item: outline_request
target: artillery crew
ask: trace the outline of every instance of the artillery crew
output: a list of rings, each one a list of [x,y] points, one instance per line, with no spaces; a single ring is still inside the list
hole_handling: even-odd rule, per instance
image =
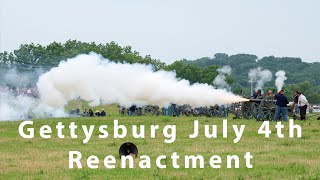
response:
[[[85,109],[82,115],[82,116],[87,117],[89,116],[89,111],[88,113],[87,109]]]
[[[96,110],[95,115],[96,117],[100,117],[101,115],[100,111]]]
[[[102,109],[100,113],[100,116],[104,117],[105,115],[106,117],[106,113],[104,109]]]
[[[268,90],[265,94],[265,96],[273,96],[273,91],[272,90]]]
[[[136,106],[137,105],[132,105],[129,109],[129,113],[128,111],[129,115],[130,116],[135,116]]]
[[[262,95],[261,93],[262,91],[260,89],[258,90],[253,94],[253,98],[256,99]]]
[[[218,111],[219,109],[219,116],[222,117],[228,117],[228,105],[220,105]]]
[[[300,113],[298,104],[298,100],[299,96],[298,95],[298,91],[295,91],[294,96],[294,106],[293,113],[294,119],[296,119],[296,115]]]
[[[284,95],[285,92],[282,88],[277,95],[275,95],[276,103],[275,110],[274,121],[278,121],[281,114],[283,121],[288,121],[288,109],[287,104],[289,104],[288,98]]]
[[[89,109],[88,113],[90,117],[94,117],[94,111],[93,113],[92,109]]]

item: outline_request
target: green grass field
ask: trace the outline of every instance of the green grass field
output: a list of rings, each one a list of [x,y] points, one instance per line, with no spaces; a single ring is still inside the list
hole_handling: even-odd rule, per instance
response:
[[[134,117],[120,117],[115,106],[105,107],[107,112],[111,112],[111,116],[103,118],[75,118],[41,119],[34,120],[35,139],[23,139],[18,132],[19,124],[23,121],[7,122],[0,122],[0,179],[320,179],[320,122],[312,118],[305,122],[294,121],[302,126],[302,138],[288,138],[288,124],[285,124],[284,132],[285,138],[277,139],[273,121],[271,125],[272,134],[269,139],[265,138],[257,133],[261,123],[253,120],[234,120],[230,117],[228,118],[229,132],[227,139],[222,138],[222,119],[201,117],[156,117],[152,116]],[[60,121],[66,126],[75,121],[77,125],[100,125],[104,124],[113,127],[113,119],[118,119],[120,123],[128,127],[128,136],[123,139],[113,139],[113,128],[108,128],[109,137],[105,139],[98,139],[99,131],[94,131],[93,136],[87,144],[82,143],[84,133],[79,134],[77,139],[71,139],[68,129],[64,129],[65,139],[57,139],[57,132],[53,127]],[[118,150],[121,144],[128,141],[135,143],[139,150],[139,155],[147,155],[151,157],[151,169],[141,169],[137,166],[132,169],[126,168],[121,170],[119,161]],[[167,169],[160,169],[155,166],[155,158],[163,154],[170,157],[173,152],[177,152],[182,157],[186,155],[203,155],[205,160],[205,169],[184,169],[184,159],[179,160],[180,169],[173,169],[171,159],[166,160]],[[189,139],[188,135],[192,132],[194,119],[199,119],[202,128],[204,124],[216,124],[218,128],[218,139],[206,139],[203,134],[196,139]],[[177,137],[175,142],[171,144],[165,144],[161,129],[167,124],[177,124]],[[68,153],[73,150],[81,151],[83,169],[68,169]],[[234,135],[230,124],[245,124],[246,128],[241,140],[237,144],[233,144]],[[130,128],[133,124],[146,126],[146,139],[133,139]],[[238,155],[240,159],[240,169],[226,169],[226,155]],[[100,161],[99,169],[90,169],[86,167],[86,158],[91,155],[97,155]],[[114,155],[117,159],[116,169],[106,169],[103,164],[103,158],[108,155]],[[39,128],[46,124],[53,128],[52,139],[44,139],[39,136]],[[218,155],[222,157],[221,169],[214,169],[209,166],[209,158],[213,155]],[[243,156],[248,150],[253,156],[252,163],[253,169],[246,168]],[[155,139],[150,138],[150,128],[151,124],[158,124],[160,128]],[[137,157],[135,165],[140,161]]]

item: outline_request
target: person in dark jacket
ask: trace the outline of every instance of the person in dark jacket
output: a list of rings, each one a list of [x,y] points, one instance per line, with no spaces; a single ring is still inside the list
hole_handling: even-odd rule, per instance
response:
[[[258,90],[255,92],[254,91],[253,98],[256,99],[262,95],[262,91],[260,89]]]
[[[100,115],[101,116],[103,117],[106,116],[106,111],[105,113],[104,109],[102,109]]]
[[[100,117],[101,115],[101,113],[97,110],[96,109],[95,115],[96,117]]]
[[[288,121],[288,109],[287,104],[289,104],[288,98],[284,95],[285,92],[282,88],[277,95],[275,95],[276,103],[275,110],[274,121],[278,121],[280,117],[281,114],[283,121]]]
[[[137,105],[132,105],[129,109],[129,116],[135,116],[136,106]]]
[[[88,112],[90,117],[94,117],[94,113],[91,108],[90,110],[89,108],[89,112]]]

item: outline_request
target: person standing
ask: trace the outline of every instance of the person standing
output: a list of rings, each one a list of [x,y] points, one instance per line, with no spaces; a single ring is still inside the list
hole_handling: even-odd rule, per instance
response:
[[[298,104],[298,100],[299,96],[298,95],[298,91],[295,91],[294,96],[294,104],[293,115],[294,119],[296,119],[296,115],[300,113]]]
[[[167,114],[168,116],[172,116],[173,112],[172,114],[172,105],[171,103],[168,107]]]
[[[162,112],[163,116],[166,116],[167,114],[168,109],[166,107],[162,107]]]
[[[276,103],[275,110],[274,121],[278,121],[281,114],[283,121],[288,121],[288,111],[287,104],[289,104],[288,98],[284,95],[285,92],[282,88],[282,91],[281,89],[277,95],[275,95]]]
[[[220,105],[219,108],[219,112],[220,118],[223,117],[228,117],[228,106],[226,105]]]
[[[300,112],[300,119],[302,120],[306,120],[306,111],[308,106],[308,102],[305,96],[300,92],[296,93],[298,94],[298,104]]]
[[[178,109],[177,104],[172,104],[172,114],[175,118],[175,116],[179,116],[180,115],[180,111],[178,111]]]
[[[136,106],[137,105],[132,105],[129,109],[129,116],[135,116]]]

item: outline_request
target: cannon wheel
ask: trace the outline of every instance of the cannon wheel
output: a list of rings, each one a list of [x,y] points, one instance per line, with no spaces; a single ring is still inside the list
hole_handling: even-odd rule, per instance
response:
[[[147,115],[156,115],[156,116],[160,115],[159,107],[157,106],[151,106],[149,105],[145,107],[144,110],[144,114]]]
[[[218,117],[219,115],[219,106],[217,105],[213,106],[211,106],[205,109],[205,113],[207,117],[216,117],[214,116]]]
[[[259,113],[259,106],[260,104],[256,102],[253,102],[251,106],[252,116],[255,118],[257,118]]]
[[[259,106],[258,113],[258,114],[255,118],[258,120],[272,120],[274,115],[275,109],[275,104],[274,97],[272,96],[266,96],[261,102]]]
[[[192,111],[192,114],[195,116],[200,116],[200,113],[198,109],[196,108],[195,107]]]
[[[235,115],[234,119],[240,119],[241,117],[241,103],[235,103],[231,105],[230,109],[230,113],[233,113]]]
[[[142,110],[142,109],[143,108],[140,107],[136,108],[136,112],[135,110],[136,115],[141,116],[143,115]]]
[[[241,108],[241,113],[243,117],[243,118],[247,119],[251,119],[253,115],[252,112],[251,106],[252,102],[243,102]]]
[[[187,105],[182,105],[184,106],[179,106],[178,109],[181,115],[182,114],[188,116],[192,115],[193,111],[192,113],[192,110],[191,106]]]

